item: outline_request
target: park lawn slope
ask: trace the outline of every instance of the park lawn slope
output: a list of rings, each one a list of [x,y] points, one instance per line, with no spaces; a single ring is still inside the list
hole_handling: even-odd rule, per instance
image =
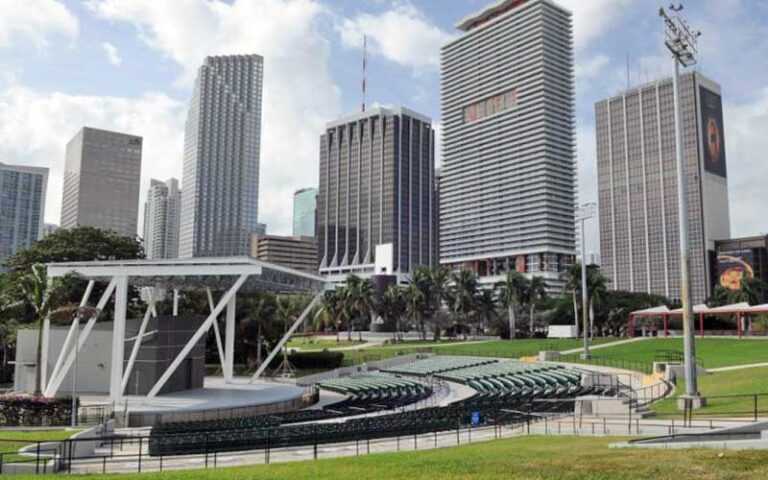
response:
[[[768,340],[764,339],[706,338],[696,338],[695,342],[696,348],[697,362],[707,368],[712,368],[764,362],[768,362]],[[683,338],[653,338],[612,347],[608,347],[594,351],[594,356],[602,356],[620,358],[624,360],[644,363],[650,365],[655,361],[657,352],[665,350],[683,351]]]
[[[768,478],[768,452],[727,452],[720,457],[718,450],[677,450],[609,449],[608,444],[623,439],[576,437],[520,437],[512,439],[484,442],[470,445],[417,452],[377,454],[367,456],[244,467],[193,470],[159,473],[125,474],[113,477],[126,480],[149,479],[185,480],[190,479],[214,479],[241,480],[257,478],[261,480],[434,480],[519,480],[523,479],[560,480],[673,480],[690,479],[703,480],[728,479],[739,480]],[[87,478],[103,478],[100,474]],[[32,479],[38,477],[18,477]]]
[[[440,343],[418,343],[412,344],[408,342],[401,344],[386,345],[345,352],[344,364],[349,365],[362,363],[373,360],[380,360],[396,356],[427,351],[441,354],[509,358],[518,358],[525,356],[537,355],[540,350],[553,350],[560,351],[578,348],[582,346],[581,340],[569,339],[517,339],[513,340],[471,341],[464,342],[447,340]],[[622,340],[614,337],[595,338],[593,344],[607,343]]]
[[[760,418],[768,416],[768,367],[758,367],[715,373],[698,377],[699,389],[707,399],[708,405],[702,409],[694,412],[694,418],[699,417],[754,417],[755,398],[748,395],[761,393],[766,395],[757,397],[757,406]],[[669,417],[682,416],[682,412],[678,412],[675,399],[669,399],[653,405],[653,409],[661,415]],[[677,383],[676,395],[680,395],[685,392],[685,381],[681,378]],[[730,395],[734,397],[718,398],[713,397]]]
[[[2,460],[4,463],[16,461],[22,459],[29,460],[30,457],[22,456],[18,454],[18,450],[28,445],[38,442],[47,442],[65,440],[81,430],[50,430],[22,431],[14,430],[12,431],[0,430],[0,453],[2,453]]]

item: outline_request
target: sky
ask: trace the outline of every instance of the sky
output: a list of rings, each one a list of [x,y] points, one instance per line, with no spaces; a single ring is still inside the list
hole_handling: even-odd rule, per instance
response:
[[[265,59],[259,218],[272,234],[291,234],[292,193],[297,189],[318,184],[319,137],[328,121],[361,108],[362,34],[368,35],[368,105],[404,105],[431,117],[440,138],[439,50],[442,45],[457,35],[454,23],[488,4],[487,0],[0,0],[0,163],[49,167],[51,171],[45,217],[47,222],[59,224],[65,144],[84,125],[143,135],[142,205],[150,179],[182,178],[184,121],[196,72],[206,55],[258,53]],[[768,3],[764,0],[687,0],[685,14],[690,23],[702,32],[698,70],[722,85],[732,236],[768,233],[768,187],[768,160],[768,80]],[[658,8],[669,3],[655,0],[556,0],[574,13],[579,202],[596,201],[594,103],[632,85],[669,75],[673,64],[664,50]],[[588,229],[588,250],[598,252],[596,220]]]

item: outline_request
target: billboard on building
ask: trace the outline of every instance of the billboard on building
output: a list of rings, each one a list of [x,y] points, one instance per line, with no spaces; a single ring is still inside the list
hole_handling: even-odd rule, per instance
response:
[[[754,256],[751,249],[744,249],[740,250],[731,250],[717,253],[717,262],[718,280],[720,285],[725,288],[732,290],[740,290],[742,279],[749,278],[754,278]]]
[[[722,105],[722,100],[721,96],[703,87],[699,87],[700,94],[701,126],[703,142],[703,155],[705,171],[726,178],[727,174],[724,135]]]

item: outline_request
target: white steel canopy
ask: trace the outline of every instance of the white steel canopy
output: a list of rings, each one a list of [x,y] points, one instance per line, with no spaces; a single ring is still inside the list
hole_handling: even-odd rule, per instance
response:
[[[80,334],[78,320],[73,323],[52,372],[51,379],[47,379],[47,357],[50,322],[46,319],[43,330],[43,360],[40,367],[46,395],[54,396],[73,363],[77,351],[81,350],[99,315],[114,293],[115,305],[111,355],[110,397],[115,403],[121,399],[142,340],[143,333],[151,316],[157,316],[155,305],[157,299],[154,288],[174,290],[174,317],[178,311],[178,290],[205,290],[208,294],[210,313],[166,371],[148,393],[149,398],[157,395],[179,366],[210,328],[214,329],[225,379],[230,384],[233,378],[236,296],[238,292],[269,291],[285,293],[315,293],[314,298],[276,346],[253,377],[252,382],[258,377],[295,331],[308,316],[324,290],[333,287],[320,276],[246,257],[220,257],[164,260],[117,260],[53,263],[47,265],[49,279],[73,275],[88,281],[80,306],[87,305],[95,283],[105,281],[108,285],[97,305],[95,314],[88,319]],[[125,328],[129,286],[149,288],[148,306],[136,338],[125,340]],[[223,345],[218,325],[218,317],[225,312],[225,336]],[[127,368],[123,368],[126,343],[132,341],[133,345]],[[214,302],[212,291],[222,291],[218,302]]]

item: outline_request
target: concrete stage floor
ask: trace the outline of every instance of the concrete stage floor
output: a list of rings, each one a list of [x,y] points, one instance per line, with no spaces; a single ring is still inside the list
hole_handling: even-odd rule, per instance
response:
[[[149,399],[142,396],[126,396],[125,401],[115,406],[115,411],[126,410],[126,401],[128,412],[153,412],[157,413],[172,412],[186,412],[254,406],[270,404],[298,399],[302,396],[304,389],[293,384],[280,382],[260,380],[253,384],[248,384],[249,377],[235,378],[232,384],[225,383],[223,377],[205,377],[203,388],[165,394]],[[110,403],[107,396],[85,396],[80,399],[83,406],[94,405],[104,405]]]

